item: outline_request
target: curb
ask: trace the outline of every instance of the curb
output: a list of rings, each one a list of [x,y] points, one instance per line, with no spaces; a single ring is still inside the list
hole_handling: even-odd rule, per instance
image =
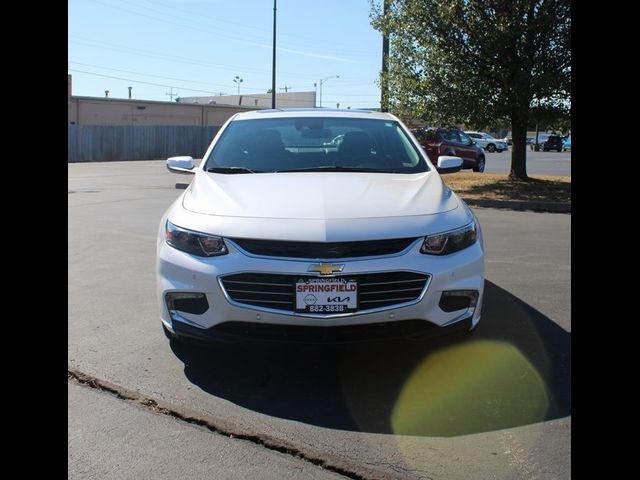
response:
[[[466,198],[462,197],[462,198],[468,205],[472,206],[488,208],[509,209],[519,211],[529,211],[551,213],[564,213],[571,214],[571,203],[555,202],[547,202],[499,200],[479,199]]]

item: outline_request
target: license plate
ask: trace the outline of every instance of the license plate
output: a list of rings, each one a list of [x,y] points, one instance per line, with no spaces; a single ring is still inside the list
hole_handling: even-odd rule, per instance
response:
[[[298,280],[295,285],[296,303],[296,311],[307,313],[345,313],[357,311],[357,303],[358,287],[356,279],[330,278],[307,278]]]

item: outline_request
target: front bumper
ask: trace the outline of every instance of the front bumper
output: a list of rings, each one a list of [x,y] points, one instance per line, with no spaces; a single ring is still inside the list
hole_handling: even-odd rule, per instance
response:
[[[243,337],[289,341],[309,337],[331,341],[346,337],[347,341],[363,338],[405,336],[418,336],[442,333],[451,329],[472,329],[480,320],[484,283],[484,253],[481,234],[477,243],[458,252],[443,256],[426,255],[419,252],[422,240],[418,239],[400,254],[382,257],[331,259],[331,263],[345,264],[341,276],[388,272],[415,272],[429,275],[429,279],[419,297],[412,301],[368,311],[345,314],[302,314],[239,304],[232,301],[223,289],[220,279],[231,274],[248,272],[306,276],[315,276],[307,270],[312,263],[318,263],[319,259],[289,259],[254,256],[243,251],[232,242],[225,239],[229,251],[227,255],[209,258],[196,257],[170,247],[162,240],[158,241],[157,278],[157,293],[162,322],[168,330],[178,335],[213,340],[233,341]],[[169,292],[196,292],[205,294],[208,308],[204,313],[198,314],[168,310],[165,298]],[[443,311],[439,305],[442,293],[449,290],[475,290],[479,294],[475,310],[464,309],[450,312]]]

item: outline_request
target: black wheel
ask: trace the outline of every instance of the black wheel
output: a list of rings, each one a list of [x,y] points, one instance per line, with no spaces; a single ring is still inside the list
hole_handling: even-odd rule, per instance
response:
[[[476,164],[473,168],[473,171],[476,172],[484,172],[485,166],[485,160],[484,156],[482,156],[477,159]]]
[[[494,152],[496,149],[495,145],[491,143],[487,145],[486,150],[490,152]]]

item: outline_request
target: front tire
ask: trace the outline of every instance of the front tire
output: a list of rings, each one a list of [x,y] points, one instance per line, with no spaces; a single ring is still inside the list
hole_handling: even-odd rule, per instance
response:
[[[487,145],[486,150],[489,152],[495,152],[496,148],[497,147],[493,144],[491,143]]]
[[[474,173],[475,172],[484,172],[485,168],[485,159],[483,155],[476,160],[476,164],[473,168]]]

